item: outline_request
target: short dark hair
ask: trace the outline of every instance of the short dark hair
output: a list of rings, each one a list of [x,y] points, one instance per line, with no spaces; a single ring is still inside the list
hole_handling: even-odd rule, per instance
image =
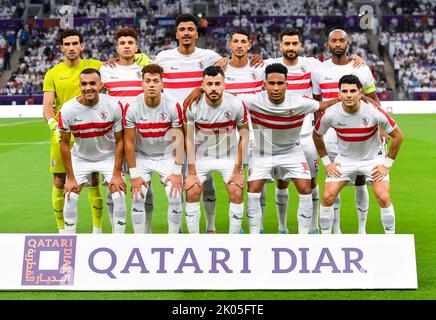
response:
[[[94,73],[98,75],[99,77],[100,78],[101,78],[101,74],[100,73],[97,69],[91,68],[87,68],[83,70],[80,74],[80,76],[83,74],[90,74]]]
[[[147,64],[141,71],[143,80],[146,73],[155,74],[159,74],[161,79],[162,79],[163,75],[163,68],[160,66],[156,64]]]
[[[184,14],[180,14],[182,15],[177,16],[175,23],[176,29],[180,23],[183,22],[193,22],[198,29],[199,25],[199,22],[197,18],[194,15],[186,13]]]
[[[223,69],[222,71],[221,67],[212,65],[204,69],[202,77],[204,78],[206,76],[216,76],[219,74],[225,77],[224,74]]]
[[[280,41],[282,41],[284,36],[292,36],[297,35],[299,39],[300,42],[302,42],[302,36],[300,30],[295,28],[290,28],[283,30],[280,34]]]
[[[342,84],[356,84],[357,88],[360,89],[363,87],[362,84],[360,80],[357,76],[350,74],[349,75],[345,75],[341,77],[338,84],[338,88],[340,89]]]
[[[288,71],[287,67],[280,63],[274,63],[269,65],[268,65],[265,70],[265,78],[267,78],[269,74],[274,73],[280,73],[284,75],[286,80],[287,78]]]
[[[130,28],[123,28],[121,30],[120,28],[117,32],[116,31],[115,38],[117,44],[119,38],[121,37],[125,37],[129,36],[133,38],[137,41],[137,33],[134,29]]]
[[[237,34],[241,34],[247,36],[248,39],[250,39],[250,35],[248,31],[246,29],[240,28],[236,28],[238,29],[233,30],[230,35],[230,39],[232,39],[233,35]]]
[[[75,29],[67,29],[63,31],[59,34],[58,41],[59,45],[63,45],[63,39],[64,39],[71,36],[78,36],[79,38],[79,42],[82,43],[83,43],[83,36],[81,32]]]

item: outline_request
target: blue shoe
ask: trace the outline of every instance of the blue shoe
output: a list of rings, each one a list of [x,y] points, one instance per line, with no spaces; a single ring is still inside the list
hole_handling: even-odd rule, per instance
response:
[[[241,226],[240,232],[239,230],[239,234],[245,234],[245,232],[243,228]]]
[[[264,234],[265,233],[263,229],[261,229],[260,232],[260,234]]]
[[[206,234],[217,234],[216,230],[208,230],[207,229]]]
[[[182,234],[184,233],[182,227],[180,227],[179,230],[180,231],[177,233]]]

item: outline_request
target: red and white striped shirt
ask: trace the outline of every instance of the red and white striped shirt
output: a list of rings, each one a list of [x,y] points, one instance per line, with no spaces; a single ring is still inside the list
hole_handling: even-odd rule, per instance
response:
[[[163,78],[164,88],[164,92],[174,97],[178,102],[182,104],[184,100],[192,91],[194,89],[201,86],[202,75],[205,68],[216,63],[221,58],[219,54],[209,49],[196,48],[193,53],[188,55],[179,53],[178,48],[161,51],[156,57],[155,62],[161,66],[164,70]]]
[[[379,125],[388,134],[396,128],[396,123],[385,111],[370,104],[361,101],[359,111],[354,113],[349,113],[344,110],[342,106],[342,102],[337,103],[326,110],[318,120],[315,126],[315,132],[321,135],[325,134],[329,128],[333,128],[336,132],[338,139],[338,155],[357,161],[374,159],[377,155],[380,149],[378,130]]]
[[[257,154],[272,155],[289,154],[292,150],[299,142],[299,137],[305,116],[308,114],[316,112],[319,108],[319,102],[314,100],[296,95],[290,92],[286,92],[286,96],[284,102],[280,104],[274,104],[269,100],[267,92],[263,91],[254,95],[244,95],[243,97],[250,115],[255,137],[255,144],[254,149]]]
[[[248,123],[248,113],[243,102],[230,93],[224,92],[221,105],[214,107],[210,106],[206,101],[204,94],[199,103],[192,106],[192,110],[189,108],[185,109],[185,114],[184,121],[189,125],[194,125],[195,129],[196,157],[205,157],[224,158],[229,157],[234,158],[237,150],[236,135],[236,128]]]
[[[287,89],[291,92],[297,95],[302,96],[306,96],[312,98],[312,81],[311,81],[313,73],[322,64],[318,59],[311,57],[303,57],[299,56],[298,59],[297,64],[291,66],[284,64],[283,57],[266,59],[265,64],[280,63],[286,66],[288,70],[288,74],[287,79],[288,84]],[[311,134],[313,130],[314,120],[314,116],[311,112],[311,114],[307,115],[304,121],[302,129],[300,134],[303,135]]]
[[[149,107],[144,100],[144,94],[140,94],[132,100],[127,108],[124,122],[123,124],[125,128],[136,128],[136,153],[149,158],[156,158],[165,159],[172,158],[172,128],[177,128],[183,126],[183,113],[180,104],[172,97],[166,94],[162,94],[160,104],[155,107]]]
[[[230,92],[236,95],[240,94],[251,93],[256,93],[261,91],[264,82],[265,76],[264,68],[260,67],[256,68],[249,66],[249,62],[247,65],[242,67],[234,67],[228,64],[225,74],[226,91]]]
[[[58,124],[60,130],[73,133],[74,139],[74,144],[72,150],[72,154],[85,160],[92,161],[100,161],[115,156],[115,139],[114,132],[118,132],[122,131],[122,112],[121,108],[116,106],[115,101],[105,94],[99,94],[99,102],[93,106],[86,106],[79,103],[76,97],[66,102],[59,113]]]

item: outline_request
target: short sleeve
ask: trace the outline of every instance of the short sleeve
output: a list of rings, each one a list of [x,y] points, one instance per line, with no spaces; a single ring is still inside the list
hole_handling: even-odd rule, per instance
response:
[[[121,108],[119,107],[115,107],[114,110],[114,130],[115,132],[119,132],[123,130],[123,113]]]
[[[242,100],[241,103],[242,107],[238,109],[238,112],[235,120],[238,127],[240,127],[247,123],[248,121],[248,114],[247,109],[244,102]]]
[[[218,60],[222,58],[218,53],[212,50],[208,49],[207,49],[209,56],[208,54],[208,59],[210,63],[210,65],[214,65]]]
[[[70,121],[69,117],[68,112],[65,107],[62,111],[59,111],[58,120],[58,127],[60,131],[69,132],[70,132]]]
[[[307,115],[308,114],[313,113],[319,110],[319,102],[313,99],[306,96],[302,96],[304,97],[298,97],[299,102],[298,100],[299,107],[302,107],[304,111],[303,113]]]
[[[240,94],[236,97],[239,99],[243,102],[246,108],[250,109],[252,105],[259,95],[261,93],[254,93],[256,94],[250,93],[242,93],[244,94]]]
[[[134,109],[136,108],[128,107],[125,114],[125,118],[123,124],[124,128],[129,128],[127,129],[134,128],[135,128],[136,123],[134,115]],[[121,108],[116,108],[119,109]]]
[[[319,71],[315,70],[313,72],[312,70],[311,77],[312,87],[312,91],[314,95],[321,95],[320,82],[319,80],[320,76]]]
[[[47,71],[44,78],[43,87],[43,92],[55,92],[55,88],[53,74],[50,69],[49,71]]]
[[[328,115],[327,116],[325,112],[323,112],[318,120],[315,125],[314,130],[317,134],[322,135],[324,135],[330,127],[330,123]]]
[[[172,122],[172,126],[173,128],[177,128],[183,126],[184,121],[183,120],[183,114],[182,109],[179,103],[178,102],[175,104],[175,108],[173,108]]]
[[[391,133],[397,126],[396,122],[382,109],[379,107],[375,107],[377,108],[373,110],[377,113],[376,114],[378,124],[386,133],[387,134]]]

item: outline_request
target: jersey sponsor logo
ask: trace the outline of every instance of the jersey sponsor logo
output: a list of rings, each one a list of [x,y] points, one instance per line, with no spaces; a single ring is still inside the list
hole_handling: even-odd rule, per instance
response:
[[[56,161],[55,160],[51,160],[51,166],[54,167],[55,167],[56,163]]]
[[[178,70],[178,68],[173,66],[170,66],[170,70]]]
[[[225,77],[226,82],[231,82],[235,81],[235,78],[229,77]]]
[[[335,125],[337,126],[341,126],[345,127],[346,125],[347,124],[343,124],[339,122]]]
[[[116,76],[111,75],[110,78],[111,79],[118,79],[118,77]]]
[[[77,118],[76,118],[72,121],[74,122],[78,122],[83,121],[83,119]]]
[[[168,114],[165,112],[161,112],[159,113],[160,119],[165,120],[167,118]]]
[[[144,117],[140,117],[140,121],[147,121],[147,118]]]
[[[68,77],[62,77],[60,78],[58,79],[60,80],[68,80]]]
[[[363,117],[362,120],[363,125],[367,126],[369,123],[370,119],[367,117]]]
[[[333,80],[333,78],[328,77],[324,77],[324,80]]]
[[[201,70],[203,70],[205,66],[205,62],[203,61],[199,61],[198,65]]]
[[[306,66],[301,66],[300,69],[303,73],[305,73],[307,69]]]
[[[230,112],[226,112],[224,113],[225,117],[229,119],[232,115],[232,113]]]
[[[100,113],[100,115],[102,119],[106,119],[108,117],[108,113],[104,111]]]

